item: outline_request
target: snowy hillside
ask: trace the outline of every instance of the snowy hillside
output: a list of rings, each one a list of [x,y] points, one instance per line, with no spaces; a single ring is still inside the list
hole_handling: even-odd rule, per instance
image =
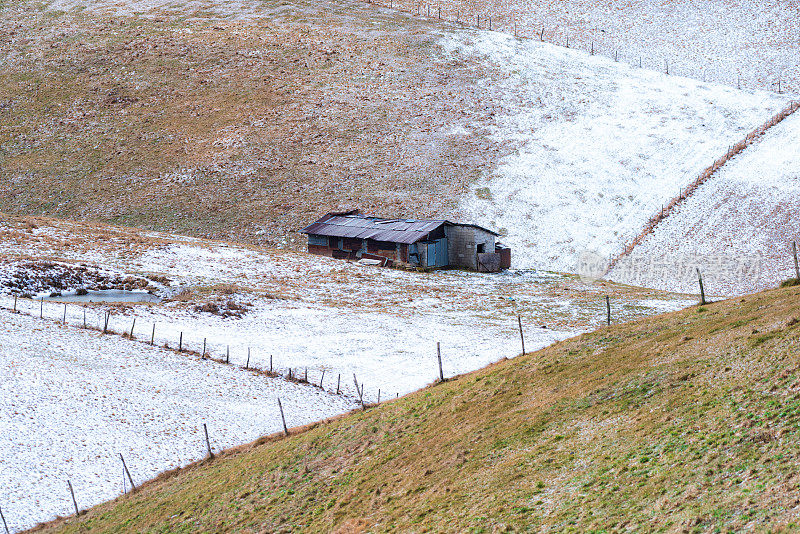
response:
[[[243,443],[279,429],[275,397],[283,398],[291,426],[343,412],[354,406],[353,373],[357,374],[368,402],[389,399],[427,385],[437,379],[436,342],[441,342],[444,376],[471,371],[521,352],[517,316],[522,315],[528,352],[604,322],[606,293],[611,295],[614,322],[681,308],[691,303],[686,297],[606,284],[584,285],[574,277],[517,271],[496,275],[459,272],[414,273],[366,266],[299,253],[235,245],[99,225],[86,225],[50,219],[7,217],[0,213],[0,324],[0,408],[12,417],[0,423],[0,449],[9,452],[0,464],[0,503],[14,530],[70,511],[65,480],[73,480],[81,507],[119,495],[123,486],[117,453],[123,453],[137,481],[203,456],[202,423],[207,422],[216,449]],[[166,300],[159,303],[67,303],[16,299],[17,316],[7,311],[16,304],[10,293],[67,291],[79,286],[121,283],[141,286],[143,280]],[[334,393],[340,376],[344,397],[244,371],[250,349],[249,365],[268,370],[271,355],[274,369],[284,377],[289,369],[317,384]],[[221,359],[230,351],[230,366],[173,351],[179,345],[200,355],[205,340],[208,354]],[[85,311],[87,326],[102,328],[104,314],[110,311],[109,336],[82,329]],[[68,287],[48,287],[57,277],[69,281]],[[120,337],[134,329],[133,340]],[[221,310],[235,310],[228,318]]]
[[[332,395],[313,388],[253,374],[235,368],[133,343],[117,337],[67,327],[23,315],[0,311],[0,410],[4,414],[0,429],[2,508],[13,532],[59,515],[70,515],[72,506],[66,480],[71,480],[81,509],[115,497],[123,492],[122,468],[118,454],[122,453],[137,485],[163,471],[203,458],[206,452],[202,425],[206,422],[214,450],[234,446],[282,429],[276,398],[281,397],[290,426],[300,426],[356,407],[353,398]]]
[[[750,292],[776,286],[779,282],[795,275],[790,246],[791,240],[800,240],[800,118],[800,114],[795,114],[774,127],[759,141],[734,158],[663,222],[610,273],[610,279],[672,290],[693,291],[697,286],[695,265],[704,272],[708,290],[718,294],[732,294]],[[665,276],[663,265],[671,265],[676,276]]]
[[[538,38],[543,28],[545,41],[589,51],[593,45],[598,53],[612,58],[617,52],[621,61],[664,72],[668,63],[671,73],[728,85],[776,91],[779,78],[785,91],[800,91],[800,67],[797,36],[800,29],[800,7],[797,3],[778,0],[671,0],[667,3],[647,0],[612,0],[605,2],[590,0],[542,0],[535,2],[523,0],[445,0],[428,4],[441,7],[444,19],[452,20],[459,14],[460,20],[475,26],[478,14],[485,28],[491,15],[494,29],[513,34],[515,25],[520,36]],[[415,13],[417,0],[392,0],[393,5]],[[380,4],[388,6],[390,0],[381,0]]]
[[[518,151],[501,160],[497,169],[474,188],[474,194],[462,200],[462,210],[477,223],[501,229],[514,251],[514,264],[519,267],[533,267],[575,272],[578,256],[587,249],[610,256],[642,228],[645,221],[732,144],[783,107],[788,99],[766,92],[749,93],[679,77],[671,77],[581,52],[529,41],[521,42],[505,35],[482,32],[465,42],[453,40],[451,48],[486,56],[488,60],[507,72],[506,84],[500,88],[505,115],[497,118],[496,138],[516,144]]]

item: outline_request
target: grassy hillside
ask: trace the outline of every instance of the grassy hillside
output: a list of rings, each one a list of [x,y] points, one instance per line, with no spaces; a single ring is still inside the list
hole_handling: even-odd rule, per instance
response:
[[[605,328],[422,391],[364,412],[356,412],[284,439],[274,436],[148,484],[138,494],[95,508],[76,520],[49,525],[47,529],[71,532],[164,531],[457,531],[490,532],[548,528],[579,531],[627,529],[670,530],[780,529],[799,519],[797,442],[800,419],[800,366],[798,362],[800,288],[792,287]]]
[[[333,208],[354,207],[390,215],[429,216],[452,212],[457,198],[496,157],[499,148],[484,133],[496,106],[475,82],[487,74],[487,66],[444,53],[438,42],[445,27],[343,0],[330,3],[266,1],[258,4],[259,19],[229,21],[192,11],[114,17],[88,10],[54,11],[24,0],[0,6],[0,203],[5,211],[26,215],[49,215],[272,245],[286,245],[308,221]]]

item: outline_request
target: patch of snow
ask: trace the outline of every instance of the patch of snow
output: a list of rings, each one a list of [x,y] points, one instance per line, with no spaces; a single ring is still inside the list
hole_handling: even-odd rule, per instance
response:
[[[214,451],[247,442],[282,429],[276,398],[280,397],[290,426],[299,426],[355,408],[355,400],[327,393],[318,389],[256,375],[235,367],[223,365],[124,340],[118,336],[106,336],[0,310],[0,369],[0,409],[4,415],[0,424],[0,450],[4,450],[0,470],[4,514],[14,530],[27,528],[58,515],[70,515],[72,504],[65,481],[72,481],[79,506],[83,509],[119,495],[123,491],[122,469],[118,454],[123,454],[136,484],[153,477],[161,472],[202,458],[206,455],[202,424],[206,422]]]
[[[703,274],[707,293],[734,295],[776,287],[780,282],[795,275],[790,243],[800,239],[800,113],[795,113],[771,129],[757,142],[732,159],[667,218],[609,274],[610,279],[669,290],[698,292],[697,267]]]
[[[518,150],[501,160],[499,167],[474,188],[483,192],[463,198],[461,208],[477,224],[505,230],[504,242],[512,247],[514,266],[545,268],[569,272],[575,271],[580,253],[589,250],[607,256],[620,251],[623,245],[639,232],[648,218],[737,140],[785,106],[788,98],[765,92],[752,93],[640,69],[582,52],[537,42],[521,41],[500,33],[476,32],[470,37],[453,37],[443,42],[449,50],[483,57],[508,73],[506,85],[499,89],[507,114],[496,118],[495,138],[516,144]]]

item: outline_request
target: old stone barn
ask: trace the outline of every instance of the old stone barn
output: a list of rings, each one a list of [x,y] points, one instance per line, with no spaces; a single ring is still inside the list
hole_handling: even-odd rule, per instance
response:
[[[484,272],[496,272],[510,267],[510,250],[497,242],[498,233],[476,225],[455,223],[445,220],[426,220],[388,219],[363,215],[355,211],[330,213],[300,231],[308,236],[308,251],[316,254],[351,260],[370,259],[379,261],[384,265],[398,264],[424,268],[462,268]]]

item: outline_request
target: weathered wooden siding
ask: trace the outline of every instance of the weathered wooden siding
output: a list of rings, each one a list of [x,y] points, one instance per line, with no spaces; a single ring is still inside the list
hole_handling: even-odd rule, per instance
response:
[[[492,234],[481,229],[469,226],[449,226],[446,228],[449,244],[448,253],[450,265],[475,270],[478,268],[477,262],[478,246],[482,244],[485,253],[493,253],[495,250],[495,236]]]

